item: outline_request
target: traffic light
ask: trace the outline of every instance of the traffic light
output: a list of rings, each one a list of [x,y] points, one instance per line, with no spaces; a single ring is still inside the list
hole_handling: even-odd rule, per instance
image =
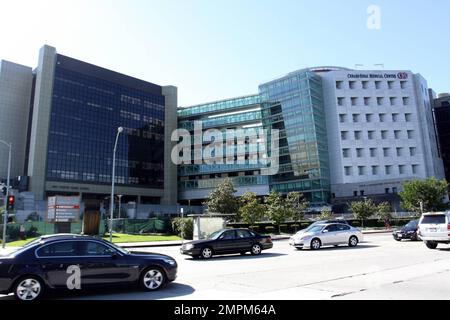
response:
[[[10,211],[14,210],[15,201],[15,197],[13,196],[8,196],[7,201],[7,210]]]

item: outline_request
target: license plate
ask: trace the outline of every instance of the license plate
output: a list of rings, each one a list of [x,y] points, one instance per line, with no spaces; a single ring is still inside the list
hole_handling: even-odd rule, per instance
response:
[[[437,232],[437,229],[435,228],[431,228],[427,230],[429,230],[429,232]]]

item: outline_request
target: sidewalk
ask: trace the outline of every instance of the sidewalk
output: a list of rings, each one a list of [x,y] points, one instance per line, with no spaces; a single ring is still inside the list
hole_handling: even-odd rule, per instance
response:
[[[180,246],[183,244],[183,241],[161,241],[159,242],[149,242],[127,243],[117,243],[115,244],[123,248],[138,248],[159,247]],[[392,232],[392,230],[364,230],[362,234],[387,234]],[[288,240],[292,235],[273,235],[272,238],[273,241]],[[185,240],[184,242],[189,242],[192,240]]]

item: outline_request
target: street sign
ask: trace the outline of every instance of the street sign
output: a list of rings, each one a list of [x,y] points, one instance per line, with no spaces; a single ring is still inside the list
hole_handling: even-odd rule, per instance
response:
[[[58,196],[48,197],[48,208],[46,220],[51,223],[70,222],[78,222],[80,215],[80,200],[81,200],[79,196],[70,197]]]

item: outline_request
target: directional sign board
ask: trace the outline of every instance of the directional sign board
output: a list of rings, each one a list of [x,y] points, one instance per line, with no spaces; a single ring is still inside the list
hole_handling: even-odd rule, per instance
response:
[[[67,222],[78,222],[80,215],[80,197],[76,196],[72,197],[58,196],[48,197],[48,204],[47,221],[52,223]]]

